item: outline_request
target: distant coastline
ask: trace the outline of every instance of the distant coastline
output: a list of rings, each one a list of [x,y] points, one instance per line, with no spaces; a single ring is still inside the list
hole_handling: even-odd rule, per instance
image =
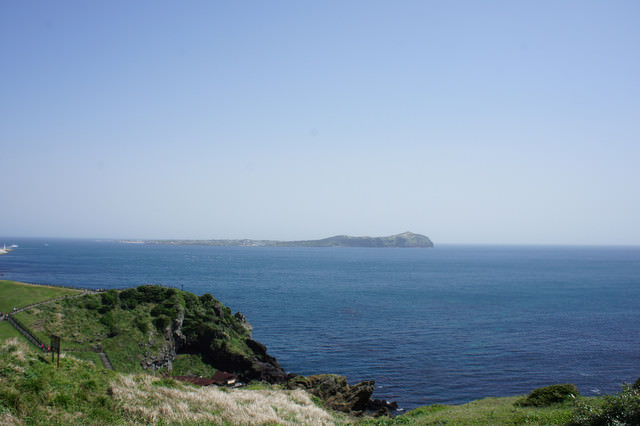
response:
[[[291,241],[263,240],[241,239],[183,240],[120,240],[121,243],[134,244],[181,245],[235,246],[244,247],[356,247],[379,248],[432,248],[435,244],[426,236],[409,232],[383,237],[358,237],[343,235],[339,235],[323,239],[315,240]]]

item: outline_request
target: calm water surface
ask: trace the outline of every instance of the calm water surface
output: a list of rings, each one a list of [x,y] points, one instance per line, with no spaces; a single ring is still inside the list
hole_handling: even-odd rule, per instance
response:
[[[0,257],[0,271],[3,279],[79,286],[89,288],[118,288],[154,282],[180,287],[199,295],[208,292],[235,311],[242,311],[254,326],[254,338],[263,342],[286,370],[306,375],[327,372],[346,375],[351,382],[374,378],[378,384],[374,397],[397,400],[403,408],[435,403],[460,403],[486,396],[502,396],[526,393],[537,387],[555,383],[575,383],[583,395],[618,392],[623,382],[632,382],[640,376],[640,248],[590,247],[555,247],[439,246],[433,249],[284,248],[261,248],[141,245],[91,241],[14,239],[5,241],[21,245],[13,253]]]

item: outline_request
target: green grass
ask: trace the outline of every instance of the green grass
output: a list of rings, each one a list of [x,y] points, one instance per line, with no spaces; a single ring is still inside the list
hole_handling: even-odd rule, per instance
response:
[[[20,339],[25,342],[28,342],[26,338],[20,333],[7,321],[0,321],[0,341],[10,338],[16,338]]]
[[[59,368],[47,362],[44,357],[36,357],[26,344],[13,344],[8,340],[1,344],[0,354],[0,413],[10,413],[27,424],[109,424],[118,419],[116,406],[109,394],[109,382],[114,376],[113,372],[103,369],[99,369],[89,363],[66,358],[61,359]]]
[[[14,307],[17,308],[35,303],[68,295],[74,295],[80,293],[80,290],[49,286],[43,286],[26,284],[13,281],[0,280],[0,312],[6,313],[11,311]]]
[[[455,425],[565,425],[571,420],[575,405],[573,401],[548,407],[520,407],[515,404],[521,397],[517,397],[488,398],[477,400],[461,405],[435,405],[420,407],[394,418],[386,418],[363,420],[360,424],[375,425],[396,425],[400,424],[415,425],[438,425],[442,424]]]
[[[176,358],[173,362],[173,371],[170,373],[175,376],[190,376],[211,377],[217,370],[203,361],[201,354],[178,354]]]
[[[98,353],[92,352],[65,352],[67,355],[83,361],[87,361],[92,363],[95,367],[100,368],[104,368],[102,361]]]
[[[108,322],[92,305],[99,300],[100,295],[87,295],[78,298],[67,299],[33,308],[15,315],[16,319],[29,328],[37,338],[44,342],[49,342],[51,333],[61,336],[61,347],[63,351],[103,351],[107,353],[115,370],[123,372],[143,372],[141,364],[145,352],[157,353],[164,341],[159,331],[149,325],[147,332],[143,334],[141,330],[135,326],[136,318],[148,316],[149,306],[140,305],[130,311],[112,307]]]

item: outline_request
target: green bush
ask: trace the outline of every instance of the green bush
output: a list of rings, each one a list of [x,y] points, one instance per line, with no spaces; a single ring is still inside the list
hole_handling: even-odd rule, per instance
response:
[[[101,305],[99,301],[94,297],[87,297],[85,303],[85,305],[86,309],[91,310],[97,310]]]
[[[102,324],[106,327],[109,338],[118,335],[118,331],[112,311],[109,311],[101,316],[99,320],[101,324]]]
[[[144,335],[146,335],[149,330],[149,323],[146,318],[141,315],[137,315],[139,316],[136,316],[134,321],[135,325],[143,334]]]
[[[554,385],[548,386],[533,390],[528,396],[516,402],[516,405],[523,406],[544,407],[563,402],[569,399],[575,398],[579,393],[575,385],[571,384],[558,384]]]
[[[595,426],[618,425],[640,425],[640,388],[634,386],[637,382],[633,386],[624,385],[622,392],[615,395],[608,395],[600,399],[593,401],[578,401],[577,408],[574,417],[570,425],[577,426]]]
[[[155,325],[157,329],[161,331],[165,329],[171,324],[171,320],[168,316],[164,315],[161,315],[153,319],[154,325]]]
[[[206,304],[215,302],[215,300],[211,294],[207,293],[205,293],[199,297],[200,301],[202,304]]]
[[[175,308],[176,307],[169,304],[158,304],[151,310],[150,314],[153,316],[162,316],[162,315],[170,317],[175,317],[177,313]]]
[[[118,294],[116,290],[109,290],[101,294],[102,303],[105,305],[115,306],[117,304],[118,298]]]

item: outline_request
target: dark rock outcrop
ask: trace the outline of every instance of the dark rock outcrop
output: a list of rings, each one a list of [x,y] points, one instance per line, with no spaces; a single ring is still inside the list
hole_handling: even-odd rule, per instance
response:
[[[251,338],[252,326],[241,313],[232,314],[231,310],[209,294],[198,296],[188,292],[156,285],[148,285],[129,289],[119,292],[113,291],[106,295],[109,303],[100,308],[107,312],[118,307],[123,311],[132,311],[141,305],[148,309],[148,317],[144,318],[143,310],[138,309],[136,322],[145,330],[149,344],[141,343],[141,349],[146,351],[140,363],[143,368],[155,371],[161,369],[172,370],[173,362],[179,354],[197,354],[203,361],[216,369],[234,374],[243,381],[259,380],[274,383],[285,383],[288,378],[287,374],[274,357],[268,354],[265,346]]]
[[[323,400],[327,407],[335,410],[350,413],[361,414],[367,409],[371,401],[370,397],[373,393],[375,381],[371,380],[362,382],[354,385],[349,385],[344,376],[328,374],[322,374],[307,377],[301,376],[297,376],[289,381],[286,387],[289,389],[303,389]]]
[[[288,375],[275,358],[270,355],[266,352],[266,347],[260,343],[251,339],[247,339],[243,342],[249,350],[240,351],[237,346],[230,345],[223,341],[222,345],[215,341],[209,342],[209,348],[215,348],[214,350],[202,353],[210,364],[219,369],[237,374],[241,381],[247,382],[254,380],[277,384],[285,383],[288,379]]]
[[[251,367],[250,371],[251,377],[247,377],[252,380],[258,380],[281,384],[287,382],[288,376],[277,360],[266,352],[267,348],[263,344],[251,339],[246,339],[247,346],[254,352],[251,361]]]
[[[387,401],[378,399],[374,399],[369,402],[367,406],[367,412],[372,412],[376,416],[389,416],[392,411],[395,411],[399,409],[397,402],[393,401]]]

